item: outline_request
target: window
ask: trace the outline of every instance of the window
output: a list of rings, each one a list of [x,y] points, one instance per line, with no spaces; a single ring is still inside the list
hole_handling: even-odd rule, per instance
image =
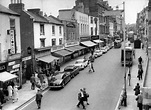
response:
[[[52,26],[52,33],[54,36],[55,32],[55,26]]]
[[[62,45],[62,40],[63,42],[62,38],[59,38],[59,45]]]
[[[44,24],[40,24],[40,35],[44,35]]]
[[[93,17],[91,17],[91,22],[93,25]]]
[[[15,19],[10,18],[10,29],[14,29],[15,31]]]
[[[54,39],[56,38],[52,39],[52,46],[56,45],[56,39]]]
[[[91,35],[93,35],[93,27],[91,27]]]
[[[45,47],[45,39],[40,39],[40,40],[41,45],[40,43],[41,47]]]
[[[59,32],[61,36],[62,34],[62,29],[60,25],[59,27]]]

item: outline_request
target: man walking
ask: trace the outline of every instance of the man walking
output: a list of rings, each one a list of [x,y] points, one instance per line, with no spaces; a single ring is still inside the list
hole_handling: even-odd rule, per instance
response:
[[[41,102],[43,95],[42,95],[40,90],[38,89],[36,96],[36,102],[39,110],[41,107]]]
[[[93,72],[95,72],[93,65],[93,63],[91,63],[91,67]]]
[[[84,102],[84,97],[83,90],[81,88],[80,91],[78,94],[78,98],[79,102],[78,101],[77,107],[81,106],[80,105],[80,103],[83,107],[83,109],[85,109]]]
[[[34,74],[33,73],[30,79],[31,85],[31,89],[34,90],[35,90],[35,84],[36,82]]]
[[[138,95],[136,99],[137,101],[137,106],[139,109],[140,110],[144,110],[142,109],[143,105],[142,103],[143,101],[142,90],[139,95]]]
[[[142,60],[143,62],[141,55],[138,59],[139,64],[142,64]]]

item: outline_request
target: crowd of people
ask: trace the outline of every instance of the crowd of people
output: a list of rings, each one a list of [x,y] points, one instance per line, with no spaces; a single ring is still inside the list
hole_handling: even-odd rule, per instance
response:
[[[12,101],[12,103],[14,103],[18,101],[18,86],[12,81],[8,82],[5,82],[3,85],[3,87],[0,87],[0,108],[2,108],[3,104],[7,102],[8,101]]]

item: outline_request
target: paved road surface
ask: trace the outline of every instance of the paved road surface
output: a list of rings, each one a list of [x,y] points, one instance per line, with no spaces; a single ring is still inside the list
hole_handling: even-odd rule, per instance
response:
[[[111,49],[105,54],[99,58],[96,59],[94,63],[95,72],[93,73],[88,73],[88,68],[87,68],[79,73],[81,74],[78,75],[67,84],[64,89],[56,91],[51,91],[53,90],[48,91],[44,96],[42,102],[42,106],[41,110],[81,110],[81,109],[76,107],[77,102],[77,95],[79,91],[79,89],[84,87],[87,88],[87,91],[90,95],[89,101],[90,105],[86,106],[87,110],[114,110],[116,106],[119,96],[123,86],[124,78],[124,69],[125,68],[121,67],[120,60],[120,49]],[[23,109],[26,110],[37,110],[37,109],[35,101]]]

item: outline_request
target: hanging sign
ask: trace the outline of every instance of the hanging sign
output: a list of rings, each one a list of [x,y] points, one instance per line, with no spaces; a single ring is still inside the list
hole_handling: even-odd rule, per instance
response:
[[[14,30],[10,30],[10,44],[11,48],[10,46],[11,50],[11,52],[10,50],[11,54],[15,54],[15,45],[14,34]]]

